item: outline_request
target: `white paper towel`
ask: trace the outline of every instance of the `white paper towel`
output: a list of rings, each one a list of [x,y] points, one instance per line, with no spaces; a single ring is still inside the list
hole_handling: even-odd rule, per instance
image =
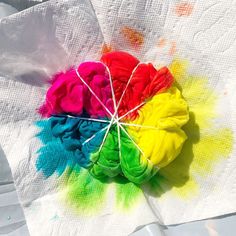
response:
[[[186,173],[182,173],[185,180],[179,185],[168,185],[168,180],[157,188],[164,190],[155,195],[147,192],[139,205],[125,212],[116,209],[113,199],[113,191],[111,190],[104,209],[89,217],[76,214],[66,207],[58,197],[63,190],[60,185],[64,177],[58,178],[56,174],[46,180],[35,168],[36,152],[42,143],[34,136],[39,132],[33,122],[40,118],[36,110],[42,103],[48,86],[46,82],[50,75],[85,60],[98,60],[104,43],[116,50],[126,50],[138,57],[142,61],[150,61],[157,65],[171,65],[176,57],[180,60],[187,60],[189,64],[188,71],[189,75],[199,75],[207,78],[207,86],[212,89],[212,94],[202,90],[202,96],[190,102],[195,105],[194,109],[216,94],[218,98],[216,108],[218,115],[211,120],[210,130],[205,127],[199,127],[199,141],[212,130],[224,128],[236,133],[235,120],[236,116],[235,111],[236,99],[234,91],[236,70],[235,41],[236,34],[235,1],[191,1],[187,4],[180,1],[137,1],[122,0],[116,1],[108,0],[104,1],[92,0],[92,4],[85,0],[71,0],[57,1],[51,0],[0,21],[0,139],[0,143],[11,166],[18,194],[24,210],[29,230],[31,235],[128,235],[138,226],[158,220],[166,224],[172,224],[201,219],[236,211],[236,200],[235,180],[236,175],[235,142],[229,147],[230,152],[216,162],[212,157],[213,168],[209,163],[199,163],[193,158]],[[132,36],[122,33],[122,27],[135,29],[142,34],[136,34],[139,46],[132,45]],[[194,89],[194,81],[182,80],[183,89]],[[207,174],[197,173],[196,165],[204,170],[210,166],[212,171]],[[223,142],[227,144],[229,140],[219,139],[219,150]],[[187,188],[193,183],[187,179],[194,178],[195,188]],[[210,111],[203,111],[206,117],[211,115]],[[196,191],[192,195],[185,191]],[[193,143],[193,149],[199,147]]]

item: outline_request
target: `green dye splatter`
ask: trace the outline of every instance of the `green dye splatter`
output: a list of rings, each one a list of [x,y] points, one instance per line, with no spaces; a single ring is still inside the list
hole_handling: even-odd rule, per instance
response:
[[[116,178],[116,185],[115,183],[116,191],[116,203],[117,207],[123,210],[128,210],[133,207],[137,205],[143,198],[143,194],[141,189],[140,188],[140,187],[129,181],[125,178],[120,176],[119,178]]]
[[[102,181],[97,179],[90,175],[88,171],[85,170],[81,172],[72,170],[68,175],[68,178],[65,184],[66,193],[63,197],[66,204],[70,206],[76,213],[84,216],[88,216],[92,215],[101,210],[104,206],[108,197],[107,193],[110,188],[111,190],[113,186],[115,187],[116,205],[118,209],[124,210],[128,210],[140,203],[141,200],[144,199],[142,191],[140,187],[132,183],[125,178],[121,176],[117,176],[116,178]]]
[[[87,169],[79,173],[79,172],[73,170],[69,175],[68,180],[66,184],[66,203],[70,205],[77,213],[84,215],[89,215],[93,214],[98,211],[103,207],[105,203],[108,184],[96,179],[90,175]]]

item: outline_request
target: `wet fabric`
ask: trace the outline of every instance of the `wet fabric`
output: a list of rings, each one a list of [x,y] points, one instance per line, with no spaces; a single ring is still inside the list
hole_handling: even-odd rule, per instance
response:
[[[52,115],[55,115],[63,113],[68,113],[76,115],[81,115],[85,111],[91,115],[91,117],[103,117],[108,116],[108,112],[105,109],[96,98],[95,95],[101,100],[110,112],[113,112],[114,108],[112,99],[110,82],[108,73],[105,66],[101,63],[97,62],[83,62],[78,68],[78,72],[84,80],[86,84],[77,76],[76,70],[72,68],[65,72],[61,72],[55,75],[52,80],[52,85],[48,90],[46,95],[46,99],[45,103],[41,106],[39,111],[44,117],[48,117]],[[91,93],[86,85],[87,83],[94,93],[94,94]]]
[[[157,71],[151,63],[145,64],[140,62],[134,57],[127,53],[123,52],[113,52],[102,55],[101,61],[105,63],[108,67],[111,73],[115,95],[118,104],[122,96],[122,99],[118,111],[119,116],[125,115],[128,112],[137,106],[141,104],[154,95],[167,89],[172,85],[173,81],[173,77],[169,71],[165,66]],[[129,114],[129,118],[132,119],[137,116],[137,110]]]
[[[187,137],[181,127],[188,122],[188,107],[179,90],[173,86],[174,79],[167,67],[157,69],[150,63],[142,63],[136,58],[125,52],[118,51],[104,54],[101,58],[101,62],[83,62],[77,67],[71,69],[66,72],[55,75],[52,80],[52,84],[47,93],[45,102],[39,111],[44,116],[49,116],[50,129],[53,136],[74,158],[75,162],[70,160],[66,163],[88,169],[90,174],[98,180],[123,176],[135,184],[141,184],[150,180],[157,172],[161,168],[169,164],[178,156]],[[39,161],[37,165],[39,170],[43,168]],[[65,163],[63,168],[65,170]]]

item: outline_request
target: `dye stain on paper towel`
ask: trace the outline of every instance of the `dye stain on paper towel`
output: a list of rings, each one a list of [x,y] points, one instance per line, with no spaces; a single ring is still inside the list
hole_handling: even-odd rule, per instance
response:
[[[181,198],[188,198],[197,195],[200,187],[197,179],[198,177],[207,178],[214,171],[214,167],[228,157],[232,151],[233,141],[233,131],[228,127],[216,127],[214,120],[221,115],[216,112],[216,106],[218,101],[218,97],[214,90],[209,87],[207,77],[192,75],[188,73],[189,61],[176,59],[170,66],[170,70],[181,88],[183,95],[188,102],[190,116],[189,121],[183,128],[188,137],[179,156],[171,163],[167,166],[161,169],[157,175],[151,180],[149,187],[150,193],[156,196],[161,196],[164,192],[164,190],[172,188],[174,193]]]
[[[77,67],[55,75],[47,92],[45,103],[40,107],[39,112],[48,119],[41,120],[37,124],[40,130],[38,137],[44,145],[38,150],[38,158],[36,162],[37,171],[42,171],[46,178],[54,174],[65,176],[66,180],[64,184],[67,202],[79,212],[85,214],[90,214],[94,212],[98,205],[102,208],[106,201],[109,192],[112,188],[115,192],[117,207],[124,209],[130,208],[139,202],[143,197],[141,189],[149,189],[150,194],[160,195],[164,185],[174,189],[178,193],[180,188],[183,196],[187,196],[193,189],[197,190],[197,182],[190,173],[201,169],[200,173],[205,174],[214,164],[218,159],[228,156],[232,145],[232,133],[226,128],[216,130],[210,134],[203,131],[212,126],[212,120],[215,116],[216,95],[208,99],[198,99],[212,92],[207,85],[207,79],[187,74],[187,62],[174,61],[169,69],[164,67],[157,70],[151,63],[145,64],[126,52],[109,52],[103,54],[100,61],[82,63]],[[221,146],[217,153],[213,148],[207,153],[205,146],[210,141],[214,147]],[[208,169],[201,167],[203,155]],[[208,116],[204,116],[207,110]],[[201,102],[195,103],[196,99]]]
[[[123,36],[131,46],[137,49],[141,47],[142,45],[143,47],[144,41],[144,37],[143,33],[135,29],[128,26],[124,26],[121,30],[121,33]]]
[[[177,3],[175,7],[175,14],[180,17],[183,16],[190,16],[192,14],[193,8],[194,8],[192,3],[186,2],[179,2],[181,3]]]
[[[101,54],[105,54],[113,51],[112,46],[108,44],[105,43],[102,45]]]

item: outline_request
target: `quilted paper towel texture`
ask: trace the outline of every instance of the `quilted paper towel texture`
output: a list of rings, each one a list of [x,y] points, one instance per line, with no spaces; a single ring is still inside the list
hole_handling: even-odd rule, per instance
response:
[[[67,234],[76,235],[102,235],[111,234],[118,235],[130,233],[139,225],[155,221],[155,217],[146,202],[125,215],[115,210],[112,191],[105,208],[100,212],[90,217],[74,213],[73,209],[66,207],[59,197],[65,189],[60,189],[59,183],[63,182],[63,175],[60,179],[56,174],[47,179],[42,173],[36,171],[35,163],[38,155],[37,150],[43,145],[36,136],[40,130],[33,123],[41,118],[35,110],[42,104],[48,85],[47,81],[50,75],[58,71],[63,70],[81,61],[97,59],[100,55],[100,50],[104,40],[96,17],[90,4],[86,1],[67,1],[61,2],[52,1],[27,10],[22,13],[2,20],[0,33],[1,57],[1,111],[5,111],[1,115],[1,144],[11,166],[19,197],[23,206],[30,235],[63,235]],[[137,216],[139,211],[143,212],[144,220]],[[121,227],[120,222],[124,222]],[[126,224],[127,220],[131,223]]]
[[[235,39],[235,19],[236,8],[235,1],[207,1],[191,1],[187,2],[175,1],[108,1],[76,1],[50,1],[39,5],[0,21],[0,97],[1,115],[0,138],[1,146],[11,166],[18,194],[23,207],[31,235],[64,235],[69,233],[73,235],[128,235],[137,227],[157,220],[165,224],[175,224],[214,216],[234,212],[236,207],[235,196],[235,170],[236,164],[234,135],[236,131],[235,122],[235,94],[233,90],[236,84],[234,78],[236,72]],[[66,190],[67,177],[63,175],[59,176],[55,173],[48,178],[36,169],[37,151],[43,144],[37,136],[40,129],[34,123],[41,119],[36,110],[42,103],[49,85],[48,81],[51,75],[87,60],[98,60],[104,51],[121,50],[131,53],[144,62],[151,62],[157,67],[167,65],[182,89],[182,93],[189,104],[190,122],[184,129],[189,137],[181,155],[171,164],[159,172],[150,185],[145,186],[143,195],[140,189],[133,186],[125,185],[132,195],[120,195],[120,202],[127,206],[117,206],[116,199],[117,189],[124,193],[123,184],[110,183],[105,195],[101,192],[87,204],[94,206],[94,211],[87,213],[85,209],[78,211],[69,206],[63,197]],[[97,202],[99,198],[104,199],[102,206],[99,210]]]

